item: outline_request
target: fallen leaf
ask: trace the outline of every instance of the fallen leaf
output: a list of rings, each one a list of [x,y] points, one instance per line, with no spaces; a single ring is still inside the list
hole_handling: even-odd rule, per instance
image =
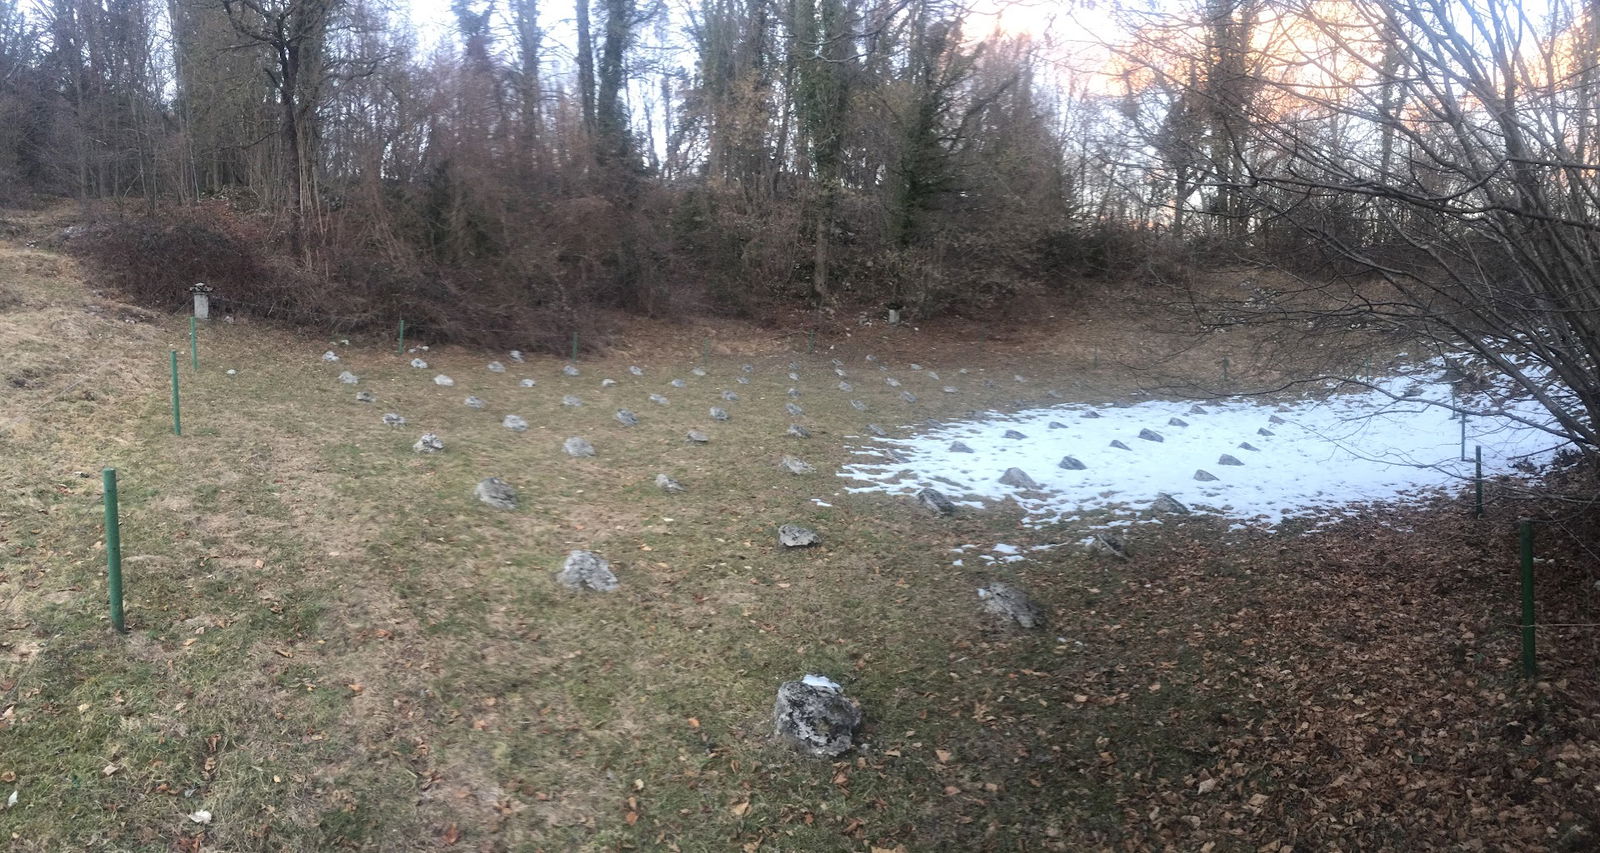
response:
[[[747,801],[743,801],[730,807],[730,811],[736,816],[742,817],[748,814],[751,810],[751,804]]]
[[[105,766],[102,771],[103,775],[108,777],[113,775],[122,769],[117,765],[113,763]]]
[[[441,839],[445,845],[455,845],[460,839],[460,832],[456,823],[452,823],[447,826],[442,834]]]
[[[189,814],[186,817],[191,821],[198,824],[209,825],[212,821],[213,817],[210,811],[202,809]]]
[[[952,758],[952,753],[949,751],[941,749],[936,749],[935,753],[937,760],[941,763],[948,763]]]
[[[1205,794],[1209,793],[1216,788],[1218,783],[1216,779],[1207,779],[1200,782],[1197,788],[1197,794]]]

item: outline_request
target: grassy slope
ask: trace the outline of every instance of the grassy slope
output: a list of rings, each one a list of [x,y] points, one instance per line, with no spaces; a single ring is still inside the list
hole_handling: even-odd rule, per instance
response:
[[[1431,846],[1479,836],[1543,844],[1583,821],[1594,795],[1575,780],[1593,761],[1592,722],[1554,698],[1573,686],[1520,691],[1508,671],[1512,645],[1486,580],[1503,545],[1487,527],[1460,524],[1425,549],[1387,528],[1350,526],[1341,537],[1230,539],[1204,519],[1142,532],[1136,562],[1111,566],[1065,548],[1000,571],[1051,607],[1052,626],[1039,634],[999,631],[979,618],[973,590],[995,572],[950,566],[949,546],[1070,540],[1075,530],[1022,531],[1004,507],[945,521],[891,498],[836,495],[846,439],[870,420],[891,427],[1060,389],[1070,399],[1106,400],[1131,391],[1135,379],[1106,356],[1096,370],[1086,340],[1114,352],[1118,333],[1078,323],[1060,338],[986,342],[911,333],[839,342],[858,393],[839,394],[826,354],[791,354],[780,341],[732,333],[704,379],[689,375],[694,341],[652,338],[565,379],[550,358],[492,375],[481,352],[432,351],[433,370],[414,371],[382,341],[357,341],[339,366],[318,361],[326,343],[245,324],[205,328],[202,372],[185,371],[184,437],[169,434],[163,359],[186,331],[174,319],[128,324],[129,312],[84,291],[63,259],[10,244],[0,251],[0,281],[15,298],[0,320],[11,363],[0,429],[0,784],[19,804],[0,813],[0,832],[17,850],[350,849],[1081,849],[1090,847]],[[836,763],[803,760],[766,742],[776,683],[812,671],[833,675],[867,708],[865,746]],[[107,464],[121,469],[130,633],[116,637],[105,623],[98,477],[76,477]],[[566,550],[583,546],[612,558],[624,585],[613,595],[567,593],[550,579]],[[495,513],[472,500],[472,484],[494,474],[522,490],[522,510]],[[817,527],[825,546],[779,554],[774,529],[791,520]],[[785,438],[784,389],[797,383],[813,440]],[[859,355],[875,350],[924,402],[906,406]],[[1529,715],[1563,722],[1526,744],[1501,732]],[[349,367],[381,401],[363,406],[333,376]],[[422,458],[408,448],[422,430],[439,431],[449,451]],[[569,460],[559,446],[569,434],[589,437],[600,456]],[[789,451],[822,471],[798,478],[776,468]],[[663,495],[650,482],[661,471],[686,483],[689,494]],[[533,422],[523,435],[497,425],[511,411]],[[904,368],[911,359],[942,371],[938,384]],[[610,418],[623,405],[644,422],[626,430]],[[690,426],[714,435],[707,448],[681,441]],[[711,404],[732,409],[732,423],[710,425]],[[400,430],[378,424],[387,410],[410,419]],[[742,362],[757,366],[748,387],[733,382]],[[183,818],[200,807],[215,815],[207,828]],[[482,413],[460,405],[469,392],[490,402]],[[790,359],[803,362],[800,384],[784,377]],[[429,382],[436,371],[456,377],[453,390]],[[673,399],[665,410],[644,400],[654,390]],[[558,405],[565,392],[585,398],[580,410]],[[1544,769],[1564,749],[1569,770]]]

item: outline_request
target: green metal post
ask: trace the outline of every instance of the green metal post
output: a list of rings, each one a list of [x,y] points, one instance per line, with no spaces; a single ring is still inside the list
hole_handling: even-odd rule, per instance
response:
[[[1533,526],[1531,520],[1523,519],[1520,524],[1521,563],[1522,645],[1522,664],[1523,676],[1531,678],[1536,674],[1535,651],[1535,631],[1534,622],[1535,616],[1533,586]]]
[[[191,367],[193,371],[198,371],[199,367],[197,340],[197,320],[192,315],[189,319],[190,333]]]
[[[709,350],[709,338],[704,338],[702,345],[701,365],[704,366],[708,360]]]
[[[572,360],[575,364],[578,359],[579,345],[579,339],[578,332],[575,330],[572,334],[572,342],[571,346],[572,354]]]
[[[405,322],[402,317],[399,322],[397,353],[402,355],[404,354]]]
[[[108,569],[108,592],[111,622],[116,631],[125,631],[122,584],[119,519],[116,469],[106,467],[103,471],[104,511],[105,521],[105,540]]]
[[[1467,435],[1467,416],[1464,411],[1461,415],[1460,440],[1460,461],[1466,461],[1465,451],[1465,447]]]
[[[1476,446],[1475,451],[1475,482],[1476,502],[1475,517],[1479,518],[1483,516],[1484,501],[1483,497],[1484,493],[1481,446]]]
[[[171,402],[174,435],[181,435],[180,397],[178,367],[176,350],[170,350]]]

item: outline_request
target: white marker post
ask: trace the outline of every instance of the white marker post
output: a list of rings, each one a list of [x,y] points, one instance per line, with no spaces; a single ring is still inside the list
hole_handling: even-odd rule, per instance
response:
[[[209,294],[213,292],[213,288],[201,281],[195,284],[189,289],[194,299],[194,317],[198,320],[209,320]]]

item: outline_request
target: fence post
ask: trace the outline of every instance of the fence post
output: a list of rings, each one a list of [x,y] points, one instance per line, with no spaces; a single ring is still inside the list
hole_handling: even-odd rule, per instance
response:
[[[191,370],[197,372],[199,368],[197,341],[197,319],[192,315],[189,319],[190,344],[191,356]]]
[[[104,513],[105,517],[105,541],[108,569],[108,593],[111,623],[117,632],[125,631],[122,584],[119,519],[116,468],[103,468]]]
[[[1521,584],[1522,668],[1524,677],[1533,678],[1537,670],[1535,660],[1535,614],[1533,584],[1533,525],[1530,519],[1520,520]]]
[[[578,359],[579,345],[579,337],[578,333],[575,329],[572,334],[572,340],[571,347],[572,353],[571,358],[573,363],[576,363]]]
[[[1467,436],[1467,414],[1463,411],[1461,414],[1460,437],[1460,453],[1459,455],[1460,461],[1466,461],[1465,451],[1465,447]]]
[[[181,436],[180,397],[178,367],[176,350],[170,350],[171,400],[173,427],[174,434]]]

